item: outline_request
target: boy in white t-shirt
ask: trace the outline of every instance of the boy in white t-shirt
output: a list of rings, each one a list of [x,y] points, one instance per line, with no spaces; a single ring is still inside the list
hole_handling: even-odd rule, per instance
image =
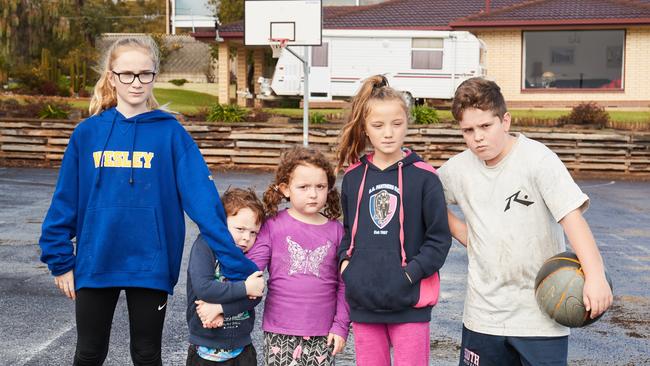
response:
[[[460,365],[567,365],[569,329],[558,324],[539,309],[534,296],[534,279],[545,259],[565,250],[564,233],[582,264],[585,275],[584,302],[593,319],[611,306],[613,296],[605,278],[603,262],[590,229],[582,215],[589,205],[589,199],[578,187],[557,155],[544,145],[521,134],[513,135],[509,133],[511,118],[498,84],[481,78],[470,78],[457,88],[452,106],[452,114],[459,123],[463,137],[469,149],[453,157],[438,170],[448,204],[458,205],[465,216],[464,223],[449,211],[449,224],[453,236],[468,248],[468,280],[464,311]]]

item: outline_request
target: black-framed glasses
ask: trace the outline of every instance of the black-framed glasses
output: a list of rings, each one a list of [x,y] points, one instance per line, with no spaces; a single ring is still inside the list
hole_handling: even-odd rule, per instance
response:
[[[134,82],[137,77],[141,84],[147,84],[152,83],[154,79],[156,74],[155,72],[142,72],[138,74],[135,74],[131,72],[126,72],[120,73],[112,71],[113,74],[117,75],[120,82],[124,84],[130,84]]]

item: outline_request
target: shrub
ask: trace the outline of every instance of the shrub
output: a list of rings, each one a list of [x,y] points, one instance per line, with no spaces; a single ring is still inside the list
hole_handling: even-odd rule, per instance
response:
[[[575,106],[570,113],[559,118],[559,122],[562,124],[592,125],[600,127],[604,127],[609,120],[609,115],[602,106],[599,105],[595,102],[584,102]]]
[[[0,116],[15,117],[21,117],[16,115],[21,109],[21,105],[19,101],[10,97],[9,99],[0,99]]]
[[[411,111],[412,116],[415,124],[434,124],[439,122],[439,118],[435,109],[424,106],[414,106]]]
[[[64,119],[69,117],[71,112],[81,116],[83,115],[83,111],[78,109],[73,109],[70,104],[59,100],[48,98],[30,98],[23,102],[16,99],[11,98],[0,100],[0,116],[15,117],[34,118],[39,117],[44,119],[48,118],[57,119]]]
[[[223,122],[240,122],[245,121],[247,116],[249,112],[245,109],[233,104],[214,104],[210,109],[206,117],[207,121],[214,122],[220,121]]]
[[[169,82],[176,86],[181,86],[190,81],[187,81],[189,80],[182,78],[184,79],[175,79],[169,80]]]
[[[310,117],[310,123],[313,124],[322,124],[328,122],[326,118],[323,114],[319,112],[314,112],[316,113],[312,113]]]
[[[68,119],[69,111],[64,110],[65,106],[61,106],[59,102],[58,106],[57,103],[49,103],[44,106],[38,114],[38,117],[42,119]]]

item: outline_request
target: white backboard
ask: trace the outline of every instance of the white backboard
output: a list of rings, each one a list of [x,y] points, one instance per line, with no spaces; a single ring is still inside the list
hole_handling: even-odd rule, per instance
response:
[[[321,45],[322,31],[322,0],[245,0],[244,33],[244,45],[270,45],[270,39],[284,38],[289,40],[286,45]]]

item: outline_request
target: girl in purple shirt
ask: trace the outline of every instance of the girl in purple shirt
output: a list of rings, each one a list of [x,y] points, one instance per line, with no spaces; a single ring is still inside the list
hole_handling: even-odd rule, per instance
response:
[[[268,269],[269,275],[263,318],[264,342],[264,361],[266,365],[283,365],[291,363],[297,365],[333,365],[334,356],[344,348],[349,330],[349,309],[345,299],[345,288],[338,272],[337,250],[344,231],[342,225],[336,220],[340,215],[341,211],[339,194],[335,187],[336,178],[332,167],[324,155],[316,150],[297,147],[283,154],[274,180],[264,194],[265,209],[269,216],[259,232],[256,243],[247,256],[262,270]],[[285,198],[289,203],[289,207],[278,212],[278,206]]]

